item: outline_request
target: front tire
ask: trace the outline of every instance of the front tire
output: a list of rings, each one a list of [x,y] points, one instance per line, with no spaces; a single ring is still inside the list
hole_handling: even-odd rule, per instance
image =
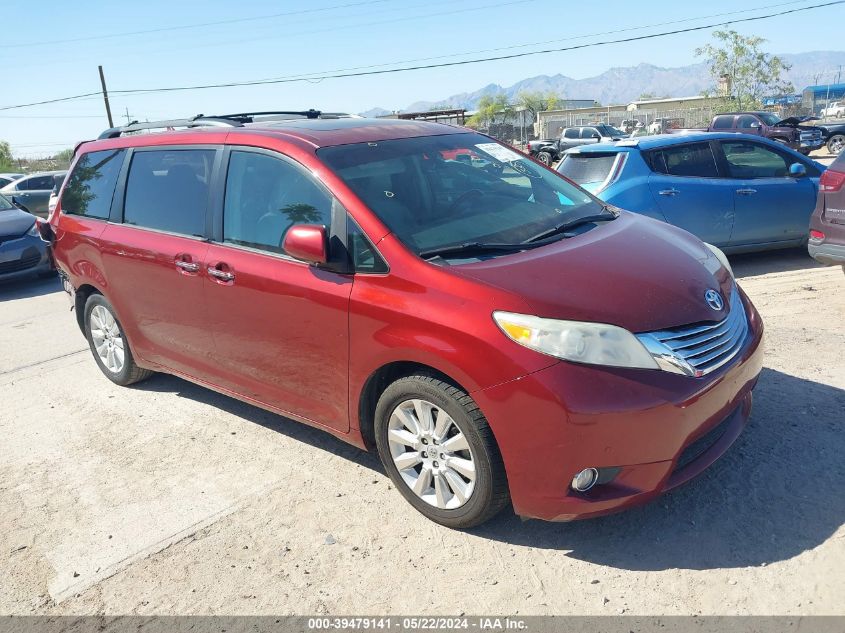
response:
[[[504,467],[499,450],[487,421],[472,398],[460,389],[433,376],[415,375],[397,380],[386,389],[379,399],[375,414],[375,439],[380,458],[388,474],[401,494],[424,516],[442,525],[453,528],[468,528],[479,525],[495,515],[510,501]]]
[[[828,150],[832,155],[837,156],[845,149],[845,134],[835,134],[830,137],[827,142],[827,146]]]
[[[88,297],[84,310],[85,334],[91,350],[97,364],[106,377],[118,385],[125,386],[141,381],[151,376],[154,372],[139,367],[136,363],[122,328],[110,303],[101,295],[95,293]]]

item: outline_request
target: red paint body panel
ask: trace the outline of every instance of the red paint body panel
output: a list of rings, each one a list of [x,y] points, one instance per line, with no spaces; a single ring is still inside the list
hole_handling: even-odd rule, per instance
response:
[[[726,298],[733,282],[723,269],[714,275],[702,264],[711,254],[697,239],[674,227],[629,214],[583,234],[519,254],[458,266],[440,266],[421,260],[402,245],[349,188],[314,153],[320,146],[462,132],[450,126],[412,122],[351,123],[325,120],[319,128],[221,128],[132,136],[83,144],[81,152],[120,147],[186,145],[249,146],[281,152],[304,166],[331,191],[369,238],[390,268],[383,274],[338,274],[278,255],[94,220],[54,213],[50,221],[58,238],[54,247],[56,263],[76,288],[90,283],[112,302],[140,365],[169,372],[324,429],[356,445],[364,446],[359,415],[363,390],[372,374],[389,363],[412,362],[432,367],[450,377],[473,396],[490,423],[504,459],[514,508],[520,515],[561,520],[604,514],[644,502],[698,474],[727,449],[742,429],[750,413],[751,391],[761,370],[763,325],[749,300],[742,295],[750,333],[738,357],[702,379],[653,370],[616,369],[563,362],[514,343],[501,332],[491,316],[497,310],[564,319],[612,323],[637,333],[724,318],[701,301],[704,290],[718,285]],[[574,474],[585,467],[620,467],[616,479],[587,493],[577,494],[568,487]],[[724,421],[726,432],[713,446],[681,470],[674,467],[686,446]],[[209,275],[209,267],[234,274],[229,282]],[[194,274],[176,266],[176,260],[200,264]]]

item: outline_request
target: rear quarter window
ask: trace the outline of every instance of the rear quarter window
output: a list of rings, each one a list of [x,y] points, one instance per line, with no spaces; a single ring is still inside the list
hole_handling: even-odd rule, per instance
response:
[[[115,187],[126,151],[121,149],[86,153],[79,158],[68,180],[68,184],[63,193],[61,202],[62,210],[65,214],[105,219],[109,217]],[[61,188],[62,177],[55,177],[55,187]]]

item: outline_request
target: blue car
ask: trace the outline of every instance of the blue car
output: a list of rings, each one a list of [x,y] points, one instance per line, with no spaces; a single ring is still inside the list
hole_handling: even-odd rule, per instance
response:
[[[557,168],[559,172],[610,204],[673,224],[728,252],[739,252],[802,246],[807,241],[809,220],[816,203],[819,179],[824,166],[778,143],[750,135],[710,133],[661,135],[579,147],[567,152]]]
[[[35,216],[15,206],[8,198],[0,194],[0,281],[18,278],[34,274],[49,275],[53,273],[52,264],[47,245],[40,237]]]

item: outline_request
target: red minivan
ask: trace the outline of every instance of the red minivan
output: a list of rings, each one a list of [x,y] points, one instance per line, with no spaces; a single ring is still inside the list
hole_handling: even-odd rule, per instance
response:
[[[434,123],[321,116],[313,110],[282,121],[245,115],[190,120],[188,130],[137,134],[139,126],[111,130],[78,148],[55,213],[43,228],[97,365],[112,382],[126,386],[158,372],[170,373],[326,431],[378,454],[400,493],[425,516],[447,526],[465,528],[486,521],[511,501],[516,514],[549,520],[568,520],[604,514],[648,501],[696,476],[723,454],[745,427],[762,361],[763,323],[719,250],[672,226],[608,206],[555,172],[475,131]]]

